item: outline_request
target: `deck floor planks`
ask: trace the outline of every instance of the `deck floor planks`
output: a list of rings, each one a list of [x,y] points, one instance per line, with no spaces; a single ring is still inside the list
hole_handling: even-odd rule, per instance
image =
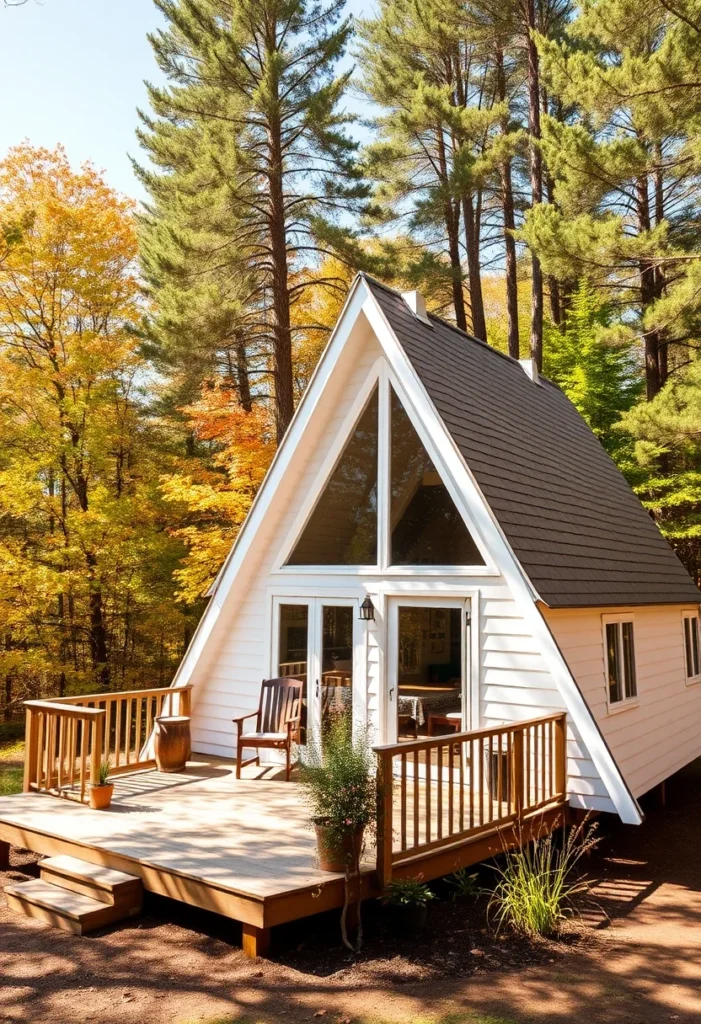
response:
[[[264,899],[327,882],[337,876],[319,870],[316,864],[316,839],[308,824],[308,812],[299,785],[278,780],[279,768],[245,769],[243,778],[236,781],[233,763],[199,756],[180,774],[165,775],[153,770],[116,778],[112,805],[108,811],[94,811],[73,801],[35,793],[0,798],[0,824],[5,823],[127,857],[155,867],[201,880],[241,895]],[[374,862],[367,861],[367,870],[374,868]]]

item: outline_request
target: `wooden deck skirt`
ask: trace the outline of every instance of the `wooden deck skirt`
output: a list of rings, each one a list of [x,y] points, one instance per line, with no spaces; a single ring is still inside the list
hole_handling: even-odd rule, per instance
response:
[[[94,811],[79,801],[33,790],[0,799],[0,866],[10,844],[44,855],[67,854],[139,876],[147,890],[242,922],[245,953],[254,956],[266,952],[271,927],[343,905],[344,877],[317,868],[315,839],[299,785],[284,782],[279,767],[245,768],[241,780],[235,778],[235,762],[196,755],[181,774],[166,774],[148,768],[117,776],[113,803],[108,811]],[[562,822],[564,810],[564,715],[523,724],[378,748],[380,802],[376,850],[370,850],[362,865],[361,894],[364,899],[379,895],[388,878],[422,875],[427,881],[479,862]]]

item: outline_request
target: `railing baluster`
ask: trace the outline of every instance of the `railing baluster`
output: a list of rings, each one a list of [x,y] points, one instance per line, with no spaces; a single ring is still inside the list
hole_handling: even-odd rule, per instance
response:
[[[425,792],[425,842],[430,843],[432,834],[431,823],[431,791],[430,768],[430,748],[424,752],[425,770],[424,788]]]
[[[401,847],[402,851],[407,850],[407,762],[406,753],[401,753],[401,789],[400,793],[401,807],[400,813]]]
[[[413,759],[413,846],[418,847],[420,843],[419,821],[420,817],[419,802],[419,752],[415,749]]]
[[[464,831],[464,792],[465,780],[464,765],[466,752],[464,741],[460,741],[458,745],[459,765],[459,831]]]
[[[46,729],[45,716],[43,712],[38,712],[37,750],[36,753],[37,760],[36,765],[36,785],[38,790],[45,789],[45,774],[44,770],[45,758],[45,741]]]
[[[470,778],[469,801],[469,828],[473,829],[475,824],[474,817],[474,797],[476,773],[476,762],[474,750],[475,740],[471,739],[469,742],[470,758]]]
[[[121,724],[122,700],[117,697],[115,699],[115,768],[119,768],[121,755]]]
[[[437,839],[443,838],[443,758],[444,746],[436,746],[436,764],[437,770],[436,774],[437,784],[437,799],[436,804],[437,826]]]
[[[451,741],[447,746],[448,758],[448,835],[452,835],[454,831],[454,745]]]

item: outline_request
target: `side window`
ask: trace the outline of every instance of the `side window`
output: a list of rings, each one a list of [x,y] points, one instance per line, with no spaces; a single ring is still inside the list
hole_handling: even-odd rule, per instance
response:
[[[632,621],[622,619],[605,622],[606,659],[609,707],[637,698],[637,686],[634,637],[634,625]]]
[[[685,612],[683,615],[686,673],[687,682],[701,680],[700,639],[699,614],[694,612]]]

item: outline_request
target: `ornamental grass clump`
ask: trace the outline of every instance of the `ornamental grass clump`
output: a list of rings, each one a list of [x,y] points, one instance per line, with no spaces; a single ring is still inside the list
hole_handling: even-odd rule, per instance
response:
[[[366,734],[353,737],[351,721],[346,715],[331,721],[325,730],[320,744],[312,744],[300,769],[300,778],[310,808],[312,825],[323,831],[325,845],[342,865],[345,872],[345,900],[341,921],[343,940],[347,947],[358,951],[362,942],[362,930],[358,884],[358,931],[355,948],[348,939],[346,925],[348,909],[351,902],[351,883],[353,878],[359,879],[362,850],[362,835],[366,838],[373,832],[376,821],[375,759]]]
[[[587,826],[586,821],[570,830],[561,846],[554,842],[552,833],[538,837],[531,843],[505,851],[505,865],[496,868],[498,880],[489,902],[489,912],[499,931],[506,927],[517,933],[530,938],[551,936],[559,932],[565,920],[573,914],[573,897],[589,890],[590,884],[584,877],[572,878],[579,861],[592,850],[599,840],[595,835],[595,825]]]

